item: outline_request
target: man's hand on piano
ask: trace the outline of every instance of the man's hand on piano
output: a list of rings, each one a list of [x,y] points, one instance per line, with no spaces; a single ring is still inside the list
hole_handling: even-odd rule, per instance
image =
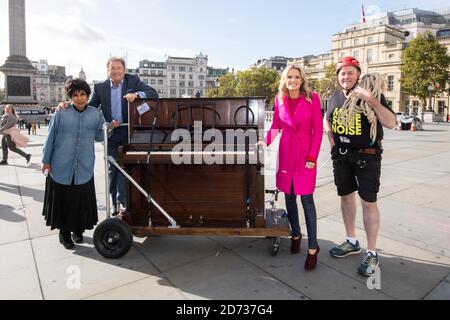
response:
[[[139,97],[138,93],[129,93],[122,98],[126,99],[129,103],[133,103],[138,97],[139,99]]]
[[[69,104],[69,102],[65,101],[67,102],[63,102],[59,103],[57,107],[55,107],[55,111],[57,112],[61,111],[65,111],[67,108]]]

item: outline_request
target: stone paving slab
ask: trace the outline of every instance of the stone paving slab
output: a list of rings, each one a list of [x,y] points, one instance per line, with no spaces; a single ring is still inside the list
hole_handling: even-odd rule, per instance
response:
[[[223,299],[287,299],[294,300],[319,299],[449,299],[450,293],[449,201],[450,183],[450,125],[424,125],[428,131],[418,132],[386,131],[380,204],[382,222],[378,244],[381,261],[381,290],[368,290],[366,278],[357,274],[356,269],[362,258],[362,254],[342,259],[334,259],[327,253],[330,248],[344,239],[344,227],[334,184],[331,161],[326,162],[329,156],[328,142],[324,139],[318,164],[323,167],[318,174],[318,188],[315,195],[318,217],[318,235],[321,248],[318,269],[309,273],[303,270],[307,243],[303,212],[298,200],[303,235],[301,254],[293,256],[289,253],[290,240],[283,237],[279,254],[275,258],[268,254],[268,240],[263,238],[191,237],[157,236],[145,238],[136,238],[129,253],[119,260],[106,260],[96,252],[92,243],[93,230],[85,232],[86,243],[78,246],[76,250],[66,250],[59,244],[57,232],[47,228],[41,215],[44,183],[39,165],[46,128],[41,129],[38,136],[31,136],[31,146],[25,150],[34,154],[29,165],[18,155],[10,154],[9,166],[0,166],[0,276],[0,299]],[[95,180],[100,222],[105,218],[104,166],[102,144],[96,144]],[[275,186],[276,143],[270,148],[266,179],[267,188]],[[80,272],[80,290],[70,289],[71,267],[78,267]],[[366,242],[363,227],[361,209],[358,204],[357,233],[364,247]],[[279,208],[284,206],[284,196],[280,194]]]

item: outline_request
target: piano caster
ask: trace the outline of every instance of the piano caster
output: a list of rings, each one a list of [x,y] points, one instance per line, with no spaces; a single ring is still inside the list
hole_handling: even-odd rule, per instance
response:
[[[271,256],[275,256],[278,254],[281,243],[281,237],[270,237],[269,240],[269,253]]]
[[[112,218],[113,219],[108,219],[100,223],[95,230],[93,240],[96,250],[104,257],[108,259],[116,259],[125,255],[129,250],[133,241],[133,235],[130,226],[125,222],[121,220]]]

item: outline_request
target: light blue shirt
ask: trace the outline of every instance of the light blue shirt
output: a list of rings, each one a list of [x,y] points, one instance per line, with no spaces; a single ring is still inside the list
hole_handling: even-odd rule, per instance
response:
[[[110,80],[111,86],[111,107],[112,119],[118,121],[119,123],[123,123],[122,108],[122,98],[123,100],[122,92],[124,81],[124,80],[121,81],[118,86],[115,86],[112,80]],[[137,93],[140,98],[145,99],[147,98],[145,92],[139,92],[136,92]],[[130,93],[135,93],[134,91]]]
[[[72,178],[76,186],[87,183],[93,177],[95,157],[94,141],[104,141],[102,126],[105,122],[103,115],[98,109],[88,106],[82,113],[75,110],[73,105],[69,105],[68,110],[56,112],[51,119],[46,140],[44,144],[42,163],[51,165],[52,169],[51,175],[53,180],[59,184],[68,185],[72,185]]]
[[[112,119],[118,121],[119,123],[123,123],[122,108],[122,90],[124,81],[122,80],[119,84],[118,86],[115,86],[111,80],[111,105]]]

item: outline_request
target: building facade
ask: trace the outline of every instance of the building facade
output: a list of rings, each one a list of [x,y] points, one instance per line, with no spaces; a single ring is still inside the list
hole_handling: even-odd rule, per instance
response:
[[[44,107],[56,106],[60,101],[66,101],[67,97],[65,93],[65,83],[73,77],[66,75],[65,66],[49,65],[47,60],[40,60],[38,61],[31,61],[32,65],[37,69],[37,73],[33,81],[33,91],[34,99],[38,101],[39,106]],[[86,77],[83,69],[79,75]]]
[[[186,97],[204,96],[207,88],[208,64],[208,56],[204,55],[200,51],[200,54],[193,58],[175,57],[171,57],[169,56],[166,62],[167,68],[167,74],[168,88],[167,97],[173,98]]]
[[[349,26],[342,31],[333,35],[331,52],[336,63],[340,57],[351,55],[358,59],[361,63],[363,73],[379,73],[384,77],[386,85],[385,95],[389,103],[396,112],[402,112],[419,114],[425,111],[426,105],[422,108],[418,97],[411,96],[402,91],[400,81],[402,76],[401,69],[402,53],[416,36],[430,31],[437,38],[440,43],[450,49],[449,41],[450,37],[450,10],[445,9],[438,12],[415,9],[407,9],[398,11],[383,13],[369,19],[364,23],[360,23]],[[448,116],[449,97],[448,92],[435,92],[432,101],[432,108],[436,114],[444,118]]]
[[[289,61],[293,59],[282,56],[274,56],[276,57],[272,57],[269,59],[263,59],[259,60],[254,64],[250,66],[253,67],[258,67],[256,68],[265,67],[271,69],[276,70],[281,73],[286,67]]]

